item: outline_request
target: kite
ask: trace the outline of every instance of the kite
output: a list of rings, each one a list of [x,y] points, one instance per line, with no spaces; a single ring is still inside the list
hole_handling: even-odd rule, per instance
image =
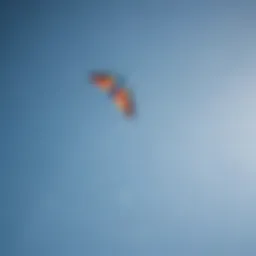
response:
[[[134,116],[135,112],[135,104],[133,96],[131,92],[131,91],[124,87],[121,87],[117,81],[119,80],[114,76],[110,74],[106,73],[99,73],[95,72],[91,74],[90,79],[93,84],[104,92],[105,92],[109,95],[113,102],[116,106],[123,114],[123,115],[127,117],[131,117]]]

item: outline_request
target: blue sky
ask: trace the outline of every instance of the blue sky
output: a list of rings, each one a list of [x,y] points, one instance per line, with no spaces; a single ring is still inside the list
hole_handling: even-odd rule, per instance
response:
[[[197,1],[174,2],[170,1],[96,1],[41,1],[6,4],[2,8],[3,39],[1,48],[2,66],[1,84],[3,165],[4,196],[3,213],[5,236],[4,255],[34,256],[79,255],[101,256],[202,255],[216,256],[255,255],[256,219],[256,114],[256,49],[256,5],[242,1],[209,3]],[[133,121],[124,120],[108,98],[90,85],[87,80],[88,71],[96,69],[107,69],[122,74],[136,95],[139,116]]]

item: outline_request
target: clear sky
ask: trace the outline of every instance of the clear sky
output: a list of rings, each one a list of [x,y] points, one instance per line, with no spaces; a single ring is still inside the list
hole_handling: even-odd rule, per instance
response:
[[[5,235],[3,256],[168,256],[247,256],[256,255],[256,28],[256,4],[251,1],[212,1],[212,5],[204,1],[155,1],[135,0],[47,1],[10,1],[1,8],[1,27],[2,31],[1,54],[1,132],[3,151],[1,165],[3,185],[3,218]],[[87,81],[88,72],[95,69],[107,69],[122,74],[136,95],[139,116],[133,121],[125,120],[105,95],[94,88]]]

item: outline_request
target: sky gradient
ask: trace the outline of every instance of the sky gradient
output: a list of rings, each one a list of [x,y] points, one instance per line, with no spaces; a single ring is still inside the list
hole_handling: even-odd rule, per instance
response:
[[[15,1],[1,6],[1,24],[3,39],[1,45],[1,110],[2,114],[1,131],[3,150],[2,172],[3,182],[3,216],[4,238],[3,255],[10,256],[165,256],[251,256],[256,255],[256,27],[256,4],[243,1],[215,1],[211,4],[201,1],[113,1],[97,1]],[[125,120],[105,95],[89,84],[87,78],[89,72],[95,69],[108,69],[123,75],[127,84],[135,92],[139,115],[132,121]]]

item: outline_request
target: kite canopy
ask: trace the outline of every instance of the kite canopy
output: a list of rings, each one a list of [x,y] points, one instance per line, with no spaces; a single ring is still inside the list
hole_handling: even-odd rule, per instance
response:
[[[94,73],[91,75],[91,79],[92,83],[103,91],[109,92],[115,88],[115,83],[116,85],[115,79],[112,75],[105,73]]]
[[[113,95],[113,100],[116,105],[120,111],[124,113],[127,116],[132,116],[134,113],[134,104],[131,93],[126,89],[124,88],[118,88]]]
[[[102,90],[102,91],[107,92],[117,107],[125,116],[130,117],[134,115],[135,113],[135,106],[133,98],[131,92],[126,88],[121,87],[118,83],[117,84],[118,79],[112,75],[111,75],[107,73],[95,72],[91,74],[90,79],[94,85]]]

